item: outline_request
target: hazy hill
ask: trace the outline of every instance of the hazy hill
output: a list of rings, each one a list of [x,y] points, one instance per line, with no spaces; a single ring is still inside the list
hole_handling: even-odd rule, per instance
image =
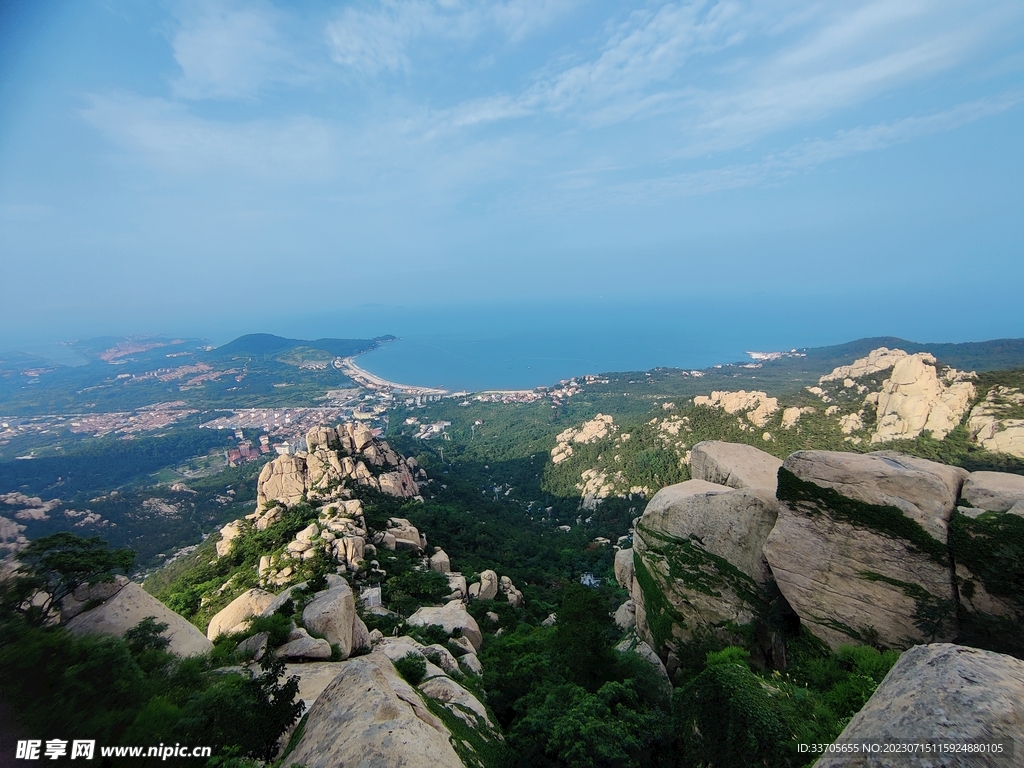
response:
[[[368,339],[344,339],[324,338],[311,341],[285,338],[270,334],[260,333],[244,335],[216,349],[214,353],[220,357],[246,355],[277,355],[299,347],[322,350],[337,357],[345,357],[355,355],[373,348],[382,342],[390,341],[396,338],[390,335]]]

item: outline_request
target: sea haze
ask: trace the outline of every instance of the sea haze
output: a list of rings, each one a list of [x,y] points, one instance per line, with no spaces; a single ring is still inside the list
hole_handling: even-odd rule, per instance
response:
[[[116,321],[82,319],[74,333],[39,327],[33,340],[0,340],[0,351],[26,351],[63,365],[85,362],[72,348],[56,342],[99,336],[157,335],[206,339],[216,347],[247,333],[270,333],[294,339],[400,337],[358,358],[360,367],[394,382],[459,390],[530,388],[589,373],[647,370],[658,367],[697,369],[725,363],[749,361],[748,351],[778,351],[839,344],[865,337],[893,336],[923,343],[976,341],[1024,337],[1024,318],[1015,301],[992,300],[983,312],[964,310],[923,290],[915,295],[840,296],[763,294],[750,296],[704,295],[655,300],[624,299],[598,295],[589,300],[423,306],[368,304],[337,310],[306,311],[292,306],[259,315],[192,315],[119,317]]]

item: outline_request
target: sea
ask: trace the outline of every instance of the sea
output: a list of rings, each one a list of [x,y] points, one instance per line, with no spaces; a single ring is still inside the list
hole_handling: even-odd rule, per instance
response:
[[[363,304],[333,311],[303,312],[299,310],[242,321],[229,318],[198,318],[190,325],[173,318],[149,323],[144,327],[106,327],[91,335],[152,333],[205,338],[217,346],[245,333],[265,332],[298,339],[398,337],[357,358],[358,366],[392,382],[451,390],[527,389],[586,374],[648,370],[658,367],[700,369],[720,364],[750,361],[749,352],[785,351],[844,343],[866,337],[892,336],[918,342],[955,342],[1024,337],[1024,315],[1011,303],[997,303],[983,311],[966,311],[937,302],[933,296],[887,296],[794,294],[767,293],[748,295],[693,295],[651,300],[596,296],[572,301],[529,301],[420,305]],[[19,348],[67,364],[75,364],[75,352],[54,339]]]
[[[1024,336],[1024,317],[1010,315],[949,313],[905,303],[896,308],[889,302],[872,303],[860,295],[849,299],[808,296],[693,297],[672,301],[620,301],[595,297],[593,301],[501,304],[425,308],[411,307],[374,308],[373,314],[388,321],[360,329],[367,335],[392,334],[398,338],[358,357],[357,365],[389,381],[452,390],[527,389],[586,374],[648,370],[658,367],[700,369],[719,364],[751,361],[750,352],[786,351],[839,344],[865,337],[893,336],[913,341],[960,342]],[[359,325],[341,321],[348,330]],[[333,323],[319,323],[318,328],[333,327]]]

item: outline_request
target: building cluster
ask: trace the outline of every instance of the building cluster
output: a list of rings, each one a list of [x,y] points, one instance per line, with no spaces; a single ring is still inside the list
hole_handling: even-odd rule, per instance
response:
[[[242,430],[236,430],[235,436],[239,441],[236,449],[229,450],[226,455],[229,466],[236,466],[240,464],[260,459],[264,455],[269,454],[272,449],[269,436],[265,435],[260,435],[258,447],[249,440],[245,439]],[[286,444],[278,443],[275,448],[279,446],[283,448]],[[291,451],[278,451],[282,453]]]
[[[34,417],[0,417],[0,445],[14,438],[25,435],[57,434],[65,431],[97,437],[110,435],[129,436],[165,428],[197,412],[193,409],[184,408],[185,402],[175,401],[147,406],[136,411],[57,415],[53,414]]]
[[[345,406],[321,406],[323,407],[259,408],[233,410],[227,415],[202,423],[200,428],[236,430],[236,434],[242,430],[257,430],[263,432],[270,446],[279,453],[290,453],[304,444],[304,436],[311,428],[325,424],[334,424],[349,421],[353,418],[353,408]]]

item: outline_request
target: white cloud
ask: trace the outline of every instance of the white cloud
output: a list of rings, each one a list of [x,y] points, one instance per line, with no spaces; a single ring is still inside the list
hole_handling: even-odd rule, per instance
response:
[[[281,30],[286,24],[286,17],[271,6],[259,3],[234,6],[228,3],[209,2],[179,7],[178,22],[171,37],[173,55],[181,70],[181,75],[171,81],[174,96],[187,99],[250,98],[270,84],[296,85],[310,78],[309,64],[294,51],[294,45],[283,36]]]

